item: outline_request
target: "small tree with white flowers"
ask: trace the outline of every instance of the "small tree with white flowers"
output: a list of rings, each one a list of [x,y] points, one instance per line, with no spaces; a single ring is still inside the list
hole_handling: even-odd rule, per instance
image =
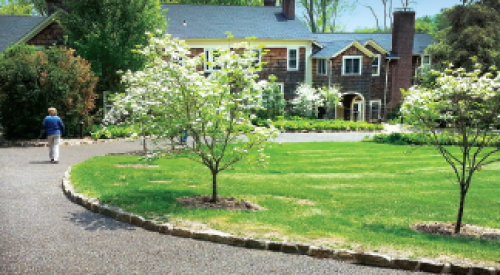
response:
[[[500,123],[500,75],[496,69],[492,67],[492,72],[481,75],[480,65],[476,65],[476,71],[466,73],[462,68],[454,70],[448,69],[441,73],[433,72],[438,75],[435,87],[414,86],[404,93],[404,100],[401,111],[407,122],[420,129],[428,131],[435,141],[435,145],[456,174],[456,180],[460,188],[460,201],[455,229],[455,233],[459,233],[463,215],[465,198],[470,187],[474,173],[481,170],[483,166],[500,161],[500,148],[490,144],[494,135],[493,131]],[[456,136],[461,140],[460,153],[455,153],[439,143],[436,129],[439,124],[439,120],[445,120],[451,127],[444,132],[449,135]]]
[[[123,80],[128,86],[127,93],[115,98],[114,107],[108,114],[107,121],[111,123],[128,114],[131,107],[135,112],[147,113],[147,110],[153,110],[149,126],[158,128],[156,140],[166,139],[175,131],[183,128],[187,129],[192,140],[184,147],[182,156],[206,166],[211,171],[213,189],[211,202],[217,202],[217,175],[243,159],[254,160],[259,163],[267,162],[267,157],[263,151],[270,138],[277,136],[276,128],[266,128],[254,126],[251,122],[252,110],[260,106],[261,90],[267,84],[255,82],[260,65],[255,65],[256,51],[251,49],[247,43],[234,44],[231,48],[238,50],[220,49],[215,52],[216,60],[204,65],[221,70],[213,70],[207,78],[199,69],[205,59],[204,54],[190,58],[189,49],[183,41],[167,37],[157,38],[150,35],[149,45],[139,51],[148,56],[150,61],[142,71],[125,73]],[[168,150],[156,150],[147,154],[149,159],[171,155]],[[159,125],[168,125],[167,120],[175,122],[168,128]]]

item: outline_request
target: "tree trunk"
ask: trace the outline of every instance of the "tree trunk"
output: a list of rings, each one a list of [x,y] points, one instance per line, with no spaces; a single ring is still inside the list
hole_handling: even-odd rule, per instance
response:
[[[456,234],[460,233],[460,229],[462,221],[464,204],[465,196],[465,195],[464,191],[461,191],[460,202],[459,212],[458,213],[457,220],[454,233]]]
[[[147,148],[146,137],[144,134],[143,139],[143,149],[145,154],[147,154]]]
[[[217,201],[217,172],[213,171],[212,170],[213,182],[213,191],[212,198],[211,202],[214,203],[218,202]]]
[[[310,22],[311,32],[315,33],[316,31],[316,23],[314,17],[314,1],[312,0],[310,0],[310,3],[308,12],[310,20]]]

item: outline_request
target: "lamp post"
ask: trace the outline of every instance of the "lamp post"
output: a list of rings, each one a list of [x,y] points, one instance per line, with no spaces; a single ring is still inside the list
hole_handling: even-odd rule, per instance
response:
[[[84,122],[82,121],[79,122],[80,130],[80,139],[83,139],[83,128]]]

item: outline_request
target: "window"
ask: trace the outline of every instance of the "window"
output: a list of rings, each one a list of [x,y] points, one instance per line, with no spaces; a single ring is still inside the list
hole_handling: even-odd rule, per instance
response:
[[[276,83],[279,88],[280,88],[282,93],[284,92],[284,83]]]
[[[257,49],[253,50],[251,50],[257,53],[255,57],[255,61],[252,62],[252,66],[256,66],[256,65],[260,64],[261,60],[261,54],[260,50],[255,50]]]
[[[283,92],[284,94],[284,83],[280,82],[275,82],[274,84],[279,87],[279,88],[282,94]],[[268,99],[268,94],[266,93],[262,93],[262,101],[268,101],[269,97]]]
[[[381,100],[371,100],[370,103],[370,120],[373,122],[378,121],[381,117]]]
[[[287,70],[298,70],[298,56],[299,52],[297,48],[289,48],[288,51],[288,55],[287,62],[288,60],[287,66]]]
[[[426,66],[427,65],[431,65],[431,56],[429,55],[423,55],[422,58],[422,65]]]
[[[317,59],[317,74],[320,75],[326,75],[327,73],[327,60],[325,59]]]
[[[361,71],[362,57],[360,56],[344,56],[343,59],[343,63],[342,68],[343,66],[342,73],[344,75],[361,75]]]
[[[221,67],[219,66],[213,66],[208,64],[208,62],[215,62],[217,58],[220,55],[213,49],[205,49],[205,71],[210,71],[221,70]]]
[[[379,54],[377,54],[374,58],[372,62],[372,68],[371,73],[372,71],[372,76],[378,76],[380,75],[380,71],[381,55]]]
[[[172,62],[180,65],[184,65],[184,61],[182,57],[172,57]]]

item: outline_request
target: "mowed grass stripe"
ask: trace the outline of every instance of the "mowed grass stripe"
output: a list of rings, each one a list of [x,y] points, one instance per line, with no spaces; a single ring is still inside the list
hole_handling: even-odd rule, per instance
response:
[[[145,164],[135,157],[115,156],[93,158],[77,165],[72,170],[71,177],[78,191],[141,215],[169,215],[176,219],[199,221],[229,233],[283,240],[298,240],[335,247],[356,248],[389,252],[395,250],[409,256],[432,256],[448,255],[486,261],[497,261],[500,257],[500,242],[427,235],[414,232],[408,225],[423,221],[455,221],[459,198],[459,189],[451,169],[435,148],[385,145],[368,143],[299,143],[278,145],[266,151],[271,156],[269,166],[263,167],[240,163],[231,170],[222,172],[219,176],[218,190],[220,195],[250,200],[268,209],[267,211],[252,212],[194,209],[181,208],[174,200],[179,197],[211,193],[211,175],[207,168],[185,159],[163,159],[146,164],[160,167],[116,167],[115,165]],[[500,165],[495,164],[476,174],[466,200],[464,222],[500,229],[500,198],[498,188]],[[450,149],[459,153],[459,147]]]

